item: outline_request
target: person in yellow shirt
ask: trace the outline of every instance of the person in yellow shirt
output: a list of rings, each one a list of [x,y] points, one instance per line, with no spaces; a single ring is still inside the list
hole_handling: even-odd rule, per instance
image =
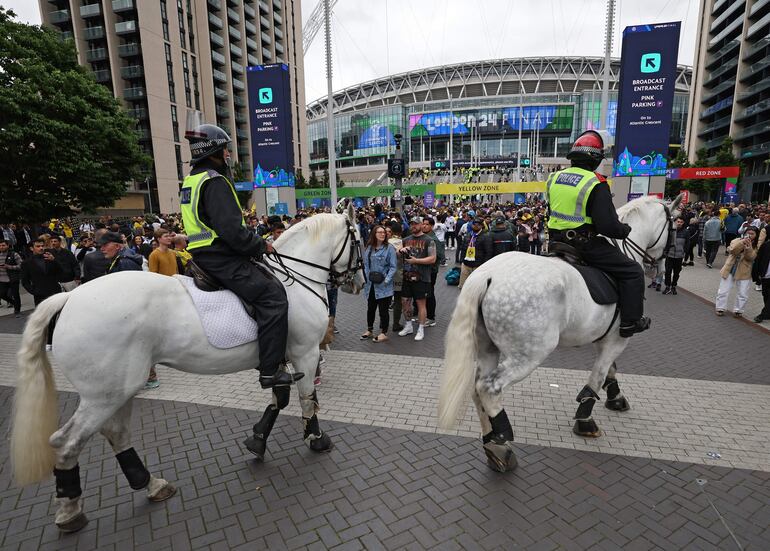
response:
[[[174,246],[174,251],[176,255],[179,269],[181,265],[180,273],[184,273],[187,266],[188,261],[192,258],[192,254],[186,250],[188,244],[186,235],[181,234],[176,234],[173,240]]]
[[[149,271],[168,276],[172,276],[178,274],[177,263],[177,255],[170,247],[174,239],[175,235],[168,230],[164,229],[158,229],[155,233],[155,239],[159,246],[151,252],[148,259]],[[159,382],[154,365],[150,371],[145,387],[147,389],[158,388]]]

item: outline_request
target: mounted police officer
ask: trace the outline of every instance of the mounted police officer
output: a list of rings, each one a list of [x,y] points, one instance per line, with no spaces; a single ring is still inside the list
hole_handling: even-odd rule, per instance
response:
[[[189,242],[188,249],[195,263],[223,286],[233,292],[254,308],[258,329],[260,385],[265,388],[286,386],[301,378],[302,374],[291,374],[279,369],[285,355],[288,329],[288,303],[285,290],[280,282],[263,268],[256,265],[253,259],[258,259],[266,252],[272,252],[272,246],[249,230],[244,221],[240,204],[228,169],[230,157],[228,146],[232,140],[225,131],[215,125],[203,124],[186,133],[192,155],[190,175],[185,178],[181,191],[181,211]]]
[[[566,243],[576,248],[586,263],[611,275],[618,282],[620,317],[620,337],[629,337],[650,327],[650,319],[643,316],[644,274],[642,267],[600,236],[617,239],[625,239],[631,231],[631,227],[619,221],[608,183],[603,176],[595,172],[604,157],[605,141],[600,132],[589,130],[580,135],[566,157],[572,162],[570,168],[551,174],[547,181],[547,193],[550,211],[548,224],[550,239]]]

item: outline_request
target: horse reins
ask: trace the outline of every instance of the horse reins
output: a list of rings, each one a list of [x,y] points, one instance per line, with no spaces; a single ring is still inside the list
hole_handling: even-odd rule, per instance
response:
[[[328,282],[334,287],[338,287],[346,281],[351,281],[358,270],[363,269],[363,261],[360,252],[360,242],[355,235],[355,231],[350,221],[346,218],[346,232],[345,239],[340,250],[331,261],[328,267],[299,258],[279,253],[275,250],[271,253],[264,254],[266,258],[274,262],[279,266],[267,265],[271,270],[286,276],[284,282],[289,281],[288,286],[296,282],[313,293],[328,307],[328,300],[302,281],[298,277],[317,284],[324,285]],[[317,280],[287,266],[283,260],[295,262],[328,272],[329,276],[327,282]],[[347,269],[339,273],[333,266],[338,262],[346,250],[349,241],[350,243],[350,252]],[[344,279],[341,284],[340,279]]]
[[[649,264],[651,268],[656,266],[666,255],[672,246],[672,237],[674,232],[671,212],[666,204],[661,203],[666,213],[666,223],[662,228],[655,241],[646,249],[627,237],[622,242],[622,246],[618,245],[617,239],[611,239],[612,243],[623,252],[626,257],[633,259],[634,254],[640,255],[642,262]],[[653,258],[647,251],[655,247],[660,241],[667,229],[668,231],[667,241],[661,256],[657,258]]]

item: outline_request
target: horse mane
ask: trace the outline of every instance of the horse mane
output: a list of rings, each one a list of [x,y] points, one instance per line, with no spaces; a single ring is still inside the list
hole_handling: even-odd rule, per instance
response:
[[[317,242],[321,235],[326,232],[335,229],[339,222],[345,216],[340,214],[320,213],[307,218],[293,225],[282,234],[275,242],[279,246],[289,242],[301,236],[301,238],[309,238],[313,242]]]
[[[644,196],[633,200],[623,205],[617,209],[619,219],[624,220],[628,215],[640,212],[650,204],[656,204],[654,203],[664,204],[657,196]]]

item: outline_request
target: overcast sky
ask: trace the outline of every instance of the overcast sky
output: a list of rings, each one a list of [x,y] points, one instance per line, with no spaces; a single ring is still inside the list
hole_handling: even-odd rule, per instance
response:
[[[334,90],[390,74],[450,63],[510,57],[546,56],[603,56],[606,0],[337,0],[332,19],[333,84]],[[644,23],[683,21],[679,52],[679,62],[692,66],[699,5],[698,0],[617,0],[613,56],[620,56],[620,30],[627,26]],[[326,94],[323,26],[305,56],[306,98],[310,102]],[[13,8],[23,21],[40,23],[38,0],[0,0],[0,5]],[[304,25],[319,0],[301,0]]]

